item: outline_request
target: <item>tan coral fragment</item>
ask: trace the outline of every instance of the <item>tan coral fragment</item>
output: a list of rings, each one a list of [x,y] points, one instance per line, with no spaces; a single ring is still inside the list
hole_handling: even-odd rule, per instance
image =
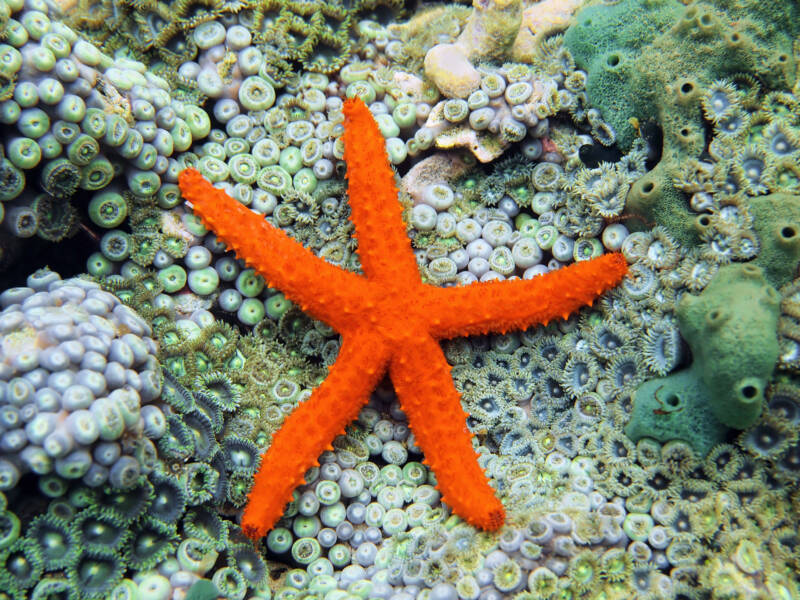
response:
[[[481,75],[470,62],[465,53],[456,44],[438,44],[430,49],[427,53],[424,61],[425,73],[434,83],[443,95],[450,97],[466,98],[469,94],[480,87]]]

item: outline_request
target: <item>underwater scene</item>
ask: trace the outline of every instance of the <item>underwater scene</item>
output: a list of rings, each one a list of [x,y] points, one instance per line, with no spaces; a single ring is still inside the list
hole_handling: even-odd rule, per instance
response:
[[[196,0],[0,0],[0,600],[800,600],[800,0]]]

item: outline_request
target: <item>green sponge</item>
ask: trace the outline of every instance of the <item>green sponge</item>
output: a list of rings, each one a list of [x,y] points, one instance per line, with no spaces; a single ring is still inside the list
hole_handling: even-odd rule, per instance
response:
[[[768,281],[778,289],[796,277],[800,260],[800,196],[782,193],[776,193],[768,195],[750,198],[749,208],[754,220],[754,226],[760,242],[760,248],[758,256],[753,262],[763,268]]]
[[[625,434],[634,441],[647,437],[663,442],[680,439],[688,443],[699,456],[705,456],[712,447],[724,440],[728,429],[712,413],[710,405],[710,394],[697,369],[687,369],[675,373],[667,377],[648,381],[639,387],[634,397],[633,411],[630,420],[625,428]]]
[[[600,109],[604,121],[615,129],[617,146],[626,151],[638,135],[637,125],[657,123],[664,136],[659,164],[631,187],[626,202],[626,213],[641,217],[645,224],[653,223],[666,227],[672,236],[684,246],[695,246],[699,241],[696,214],[688,210],[687,197],[673,185],[682,167],[690,157],[703,160],[710,129],[701,109],[701,100],[713,81],[734,78],[740,87],[748,81],[757,81],[753,90],[787,90],[796,85],[799,64],[794,58],[794,44],[800,33],[800,3],[750,0],[587,0],[564,35],[564,43],[574,58],[576,65],[587,72],[586,93],[590,105]],[[643,227],[634,219],[632,227]]]
[[[694,359],[693,367],[697,370],[708,389],[710,406],[713,413],[723,424],[740,429],[747,428],[757,420],[761,412],[766,384],[774,369],[779,353],[777,336],[780,296],[767,281],[761,268],[752,263],[724,265],[699,296],[685,295],[678,304],[677,313],[681,333],[690,345]]]
[[[221,593],[213,582],[205,579],[200,579],[193,584],[189,589],[185,597],[185,600],[216,600],[222,596]]]
[[[696,157],[703,148],[702,120],[698,92],[716,79],[746,73],[756,76],[763,84],[778,89],[792,88],[796,80],[796,67],[792,57],[794,40],[800,32],[800,4],[757,0],[618,0],[612,3],[591,1],[580,10],[564,36],[564,42],[574,58],[577,66],[588,73],[586,91],[591,104],[601,110],[604,119],[615,128],[619,146],[626,150],[637,135],[630,119],[636,117],[640,122],[654,118],[663,128],[667,153],[675,151]]]

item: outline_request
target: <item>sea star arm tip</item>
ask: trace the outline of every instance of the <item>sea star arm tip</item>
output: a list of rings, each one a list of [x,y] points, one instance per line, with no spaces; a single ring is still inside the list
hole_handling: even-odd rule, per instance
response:
[[[336,363],[323,383],[289,415],[273,437],[270,447],[263,455],[261,465],[255,479],[242,520],[243,530],[253,539],[261,538],[271,529],[280,517],[295,488],[302,483],[305,472],[315,463],[322,452],[331,447],[332,440],[344,430],[345,426],[354,420],[385,371],[388,360],[388,348],[379,346],[368,339],[357,335],[344,338]],[[365,364],[376,365],[366,377],[361,367]],[[341,391],[344,387],[349,392],[345,395]]]
[[[472,525],[488,530],[495,530],[503,524],[505,512],[477,461],[478,456],[471,443],[471,434],[466,427],[466,415],[461,405],[459,396],[453,385],[448,364],[437,342],[429,335],[416,341],[413,347],[397,349],[390,364],[390,374],[402,407],[408,418],[410,426],[425,456],[425,461],[436,474],[443,501],[453,508],[454,512]]]
[[[360,98],[345,99],[343,110],[345,118],[344,143],[344,156],[347,167],[348,191],[351,209],[351,218],[355,226],[362,268],[368,277],[384,280],[395,280],[400,287],[405,283],[416,283],[420,281],[418,270],[402,218],[402,208],[397,200],[397,191],[394,172],[391,167],[386,150],[386,142],[368,108]]]
[[[589,261],[584,261],[526,280],[507,281],[448,288],[425,286],[423,301],[427,304],[427,312],[432,315],[431,333],[438,339],[474,334],[521,329],[536,324],[545,324],[555,319],[565,318],[582,307],[590,305],[604,292],[618,284],[627,272],[627,262],[620,253],[611,253]]]
[[[281,289],[285,296],[303,307],[304,311],[336,328],[342,319],[343,308],[354,298],[364,297],[369,287],[368,281],[360,275],[345,271],[315,256],[312,252],[266,221],[263,216],[254,212],[229,196],[224,190],[216,188],[195,169],[187,168],[179,174],[179,185],[184,198],[192,204],[194,211],[208,228],[214,231],[218,238],[261,275],[270,285]]]

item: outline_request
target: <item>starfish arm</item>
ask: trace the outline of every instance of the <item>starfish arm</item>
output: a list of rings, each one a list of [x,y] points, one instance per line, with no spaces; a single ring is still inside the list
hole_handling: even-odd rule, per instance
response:
[[[279,288],[287,298],[298,304],[304,311],[336,328],[346,307],[345,296],[352,298],[352,307],[366,294],[368,283],[365,278],[338,268],[318,257],[280,230],[221,190],[213,187],[196,169],[186,169],[179,174],[179,184],[183,195],[191,204],[194,211],[227,247],[265,278],[268,285]]]
[[[402,408],[408,418],[410,427],[423,451],[426,463],[430,465],[436,476],[443,500],[462,518],[471,524],[486,530],[496,530],[504,523],[505,512],[478,463],[478,455],[471,443],[471,435],[466,426],[466,414],[461,406],[460,399],[451,379],[450,368],[437,342],[429,336],[424,335],[412,345],[396,351],[390,364],[390,374]]]
[[[355,225],[359,256],[363,270],[368,277],[392,281],[398,286],[408,283],[419,283],[420,279],[417,264],[408,239],[394,178],[385,147],[386,142],[366,105],[358,98],[346,100],[343,108],[345,117],[344,140],[344,156],[347,166],[347,178],[352,220]]]
[[[627,272],[627,262],[621,254],[612,253],[587,261],[581,262],[526,280],[494,282],[447,288],[425,286],[421,302],[425,303],[431,322],[430,332],[437,339],[526,328],[535,324],[546,324],[557,318],[566,318],[581,307],[592,304],[595,299],[621,281]]]
[[[304,481],[304,475],[309,468],[317,464],[318,458],[326,449],[330,449],[332,442],[337,435],[344,433],[345,426],[356,419],[360,410],[368,401],[369,395],[385,372],[389,357],[389,350],[384,344],[374,342],[367,334],[357,334],[350,338],[344,338],[336,363],[323,383],[287,417],[279,430],[274,434],[270,447],[262,456],[262,461],[249,496],[242,520],[242,528],[251,539],[260,539],[273,527],[282,514],[286,504],[291,500],[293,490]]]

